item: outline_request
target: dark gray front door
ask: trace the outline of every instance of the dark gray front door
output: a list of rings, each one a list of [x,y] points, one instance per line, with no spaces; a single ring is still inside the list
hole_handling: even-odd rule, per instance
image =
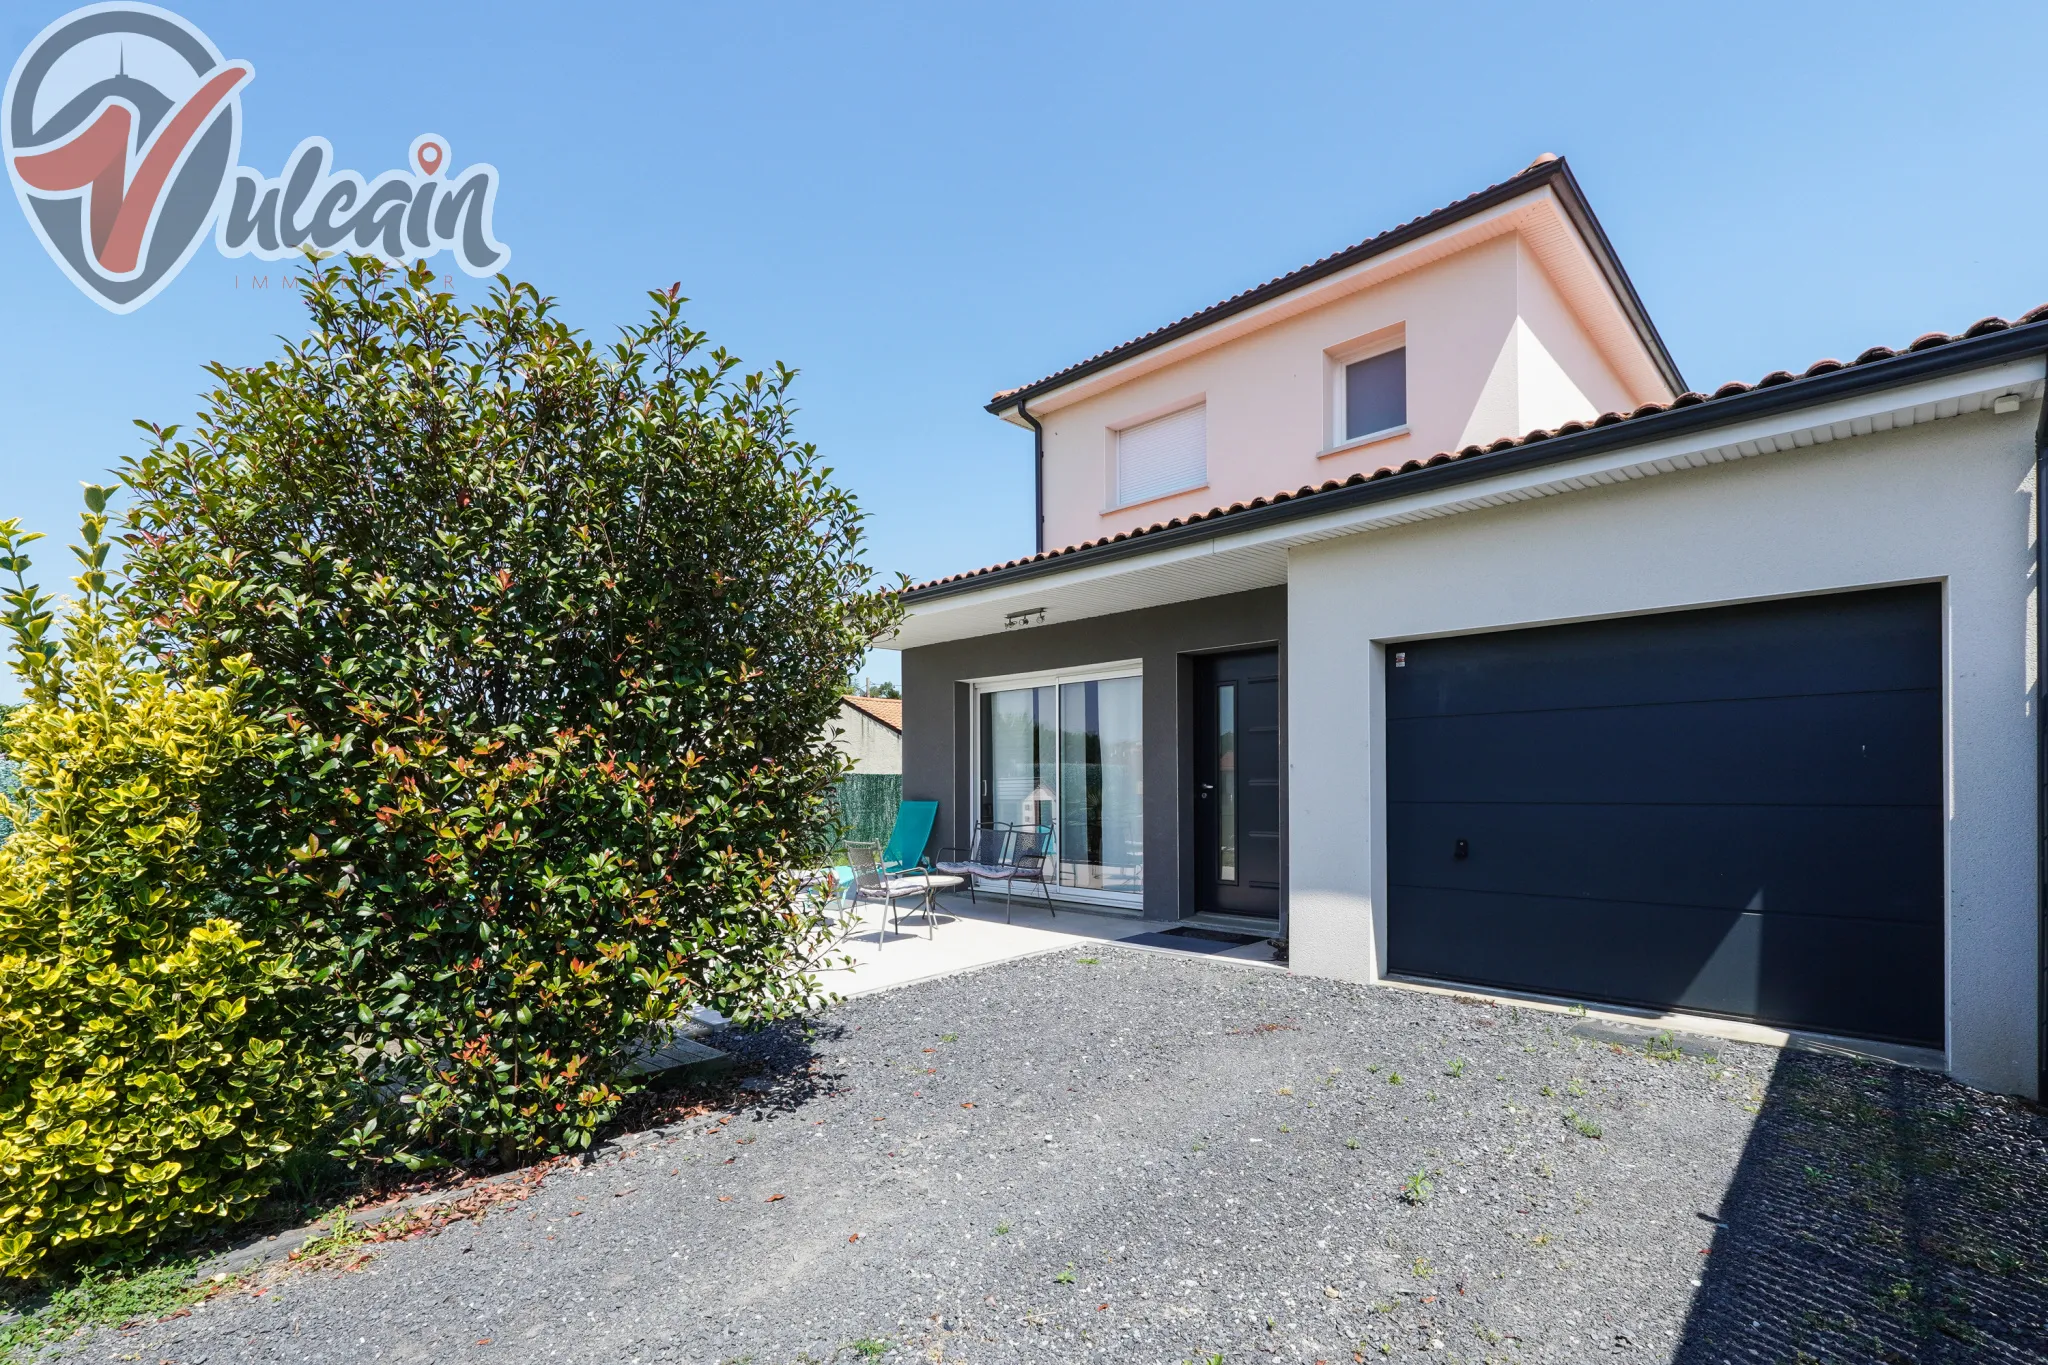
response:
[[[1558,995],[1745,1017],[1789,1027],[1941,1046],[1944,993],[1940,591],[1930,585],[1415,643],[1388,649],[1389,965],[1395,972]]]
[[[1278,650],[1268,649],[1197,658],[1195,670],[1194,742],[1195,882],[1197,911],[1278,919],[1280,890],[1280,728]]]

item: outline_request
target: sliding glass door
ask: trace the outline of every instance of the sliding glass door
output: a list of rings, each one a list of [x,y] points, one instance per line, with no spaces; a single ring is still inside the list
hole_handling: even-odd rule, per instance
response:
[[[1055,848],[1058,885],[1087,898],[1138,903],[1143,889],[1143,804],[1142,677],[1129,674],[983,684],[978,690],[978,787],[981,822],[1042,828],[1050,834]]]
[[[982,766],[981,771],[982,825],[1051,826],[1056,808],[1056,688],[1047,686],[981,693]]]

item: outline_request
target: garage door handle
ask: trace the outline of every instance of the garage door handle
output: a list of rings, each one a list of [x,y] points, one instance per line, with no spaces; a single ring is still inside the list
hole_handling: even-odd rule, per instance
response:
[[[1453,855],[1455,860],[1466,860],[1469,856],[1469,841],[1464,838],[1457,838],[1454,843],[1454,851]]]

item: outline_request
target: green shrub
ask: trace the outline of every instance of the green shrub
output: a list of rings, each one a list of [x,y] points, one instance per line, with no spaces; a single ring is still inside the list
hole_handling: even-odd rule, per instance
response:
[[[894,595],[870,587],[857,507],[791,432],[787,370],[750,374],[683,324],[675,291],[654,295],[651,319],[602,352],[557,321],[532,287],[502,281],[485,305],[463,309],[420,268],[403,276],[361,259],[309,274],[310,336],[267,365],[212,369],[217,385],[192,439],[167,428],[128,466],[130,570],[143,590],[153,646],[172,658],[250,657],[249,704],[279,738],[264,807],[246,826],[247,893],[324,973],[371,1082],[398,1101],[395,1121],[356,1136],[498,1157],[585,1145],[621,1099],[630,1052],[691,1006],[709,1005],[745,1022],[808,1005],[829,933],[820,913],[793,902],[786,871],[828,855],[841,757],[816,741],[867,646],[894,621]],[[226,585],[195,598],[194,578]]]
[[[20,783],[17,769],[10,760],[0,756],[0,799],[13,796],[19,791]],[[0,844],[4,844],[12,831],[13,825],[11,820],[4,812],[4,807],[0,807]],[[4,731],[7,719],[13,708],[0,707],[0,731]]]
[[[334,1050],[308,1029],[308,995],[289,965],[212,911],[212,880],[224,842],[219,803],[260,734],[237,709],[239,660],[224,665],[225,684],[182,688],[162,671],[138,664],[105,567],[104,490],[89,487],[78,601],[55,639],[49,601],[26,586],[26,536],[15,521],[0,521],[0,570],[15,574],[5,619],[30,702],[8,716],[3,745],[20,770],[21,794],[0,802],[16,828],[0,852],[0,1276],[32,1276],[51,1261],[128,1249],[166,1231],[244,1213],[274,1180],[282,1156],[327,1119]]]

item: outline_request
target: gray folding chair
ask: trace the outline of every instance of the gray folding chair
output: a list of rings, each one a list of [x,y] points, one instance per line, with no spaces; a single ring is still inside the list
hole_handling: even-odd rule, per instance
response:
[[[975,828],[967,848],[950,847],[940,850],[945,854],[965,854],[964,858],[938,861],[935,869],[942,873],[965,878],[972,902],[979,903],[974,890],[977,878],[1002,879],[1005,875],[1015,831],[1010,825],[991,824]]]
[[[929,938],[935,938],[935,901],[929,873],[914,868],[892,876],[881,871],[880,845],[870,842],[849,842],[846,847],[850,866],[854,874],[853,903],[856,914],[863,905],[882,906],[882,928],[878,936],[878,946],[885,943],[891,920],[900,928],[902,916],[899,906],[905,900],[921,901]]]
[[[1018,826],[1011,830],[1007,854],[999,864],[985,868],[978,867],[975,876],[1002,883],[1005,890],[1006,924],[1013,914],[1014,888],[1019,883],[1038,886],[1049,915],[1057,916],[1048,888],[1054,871],[1052,829],[1047,826]]]

